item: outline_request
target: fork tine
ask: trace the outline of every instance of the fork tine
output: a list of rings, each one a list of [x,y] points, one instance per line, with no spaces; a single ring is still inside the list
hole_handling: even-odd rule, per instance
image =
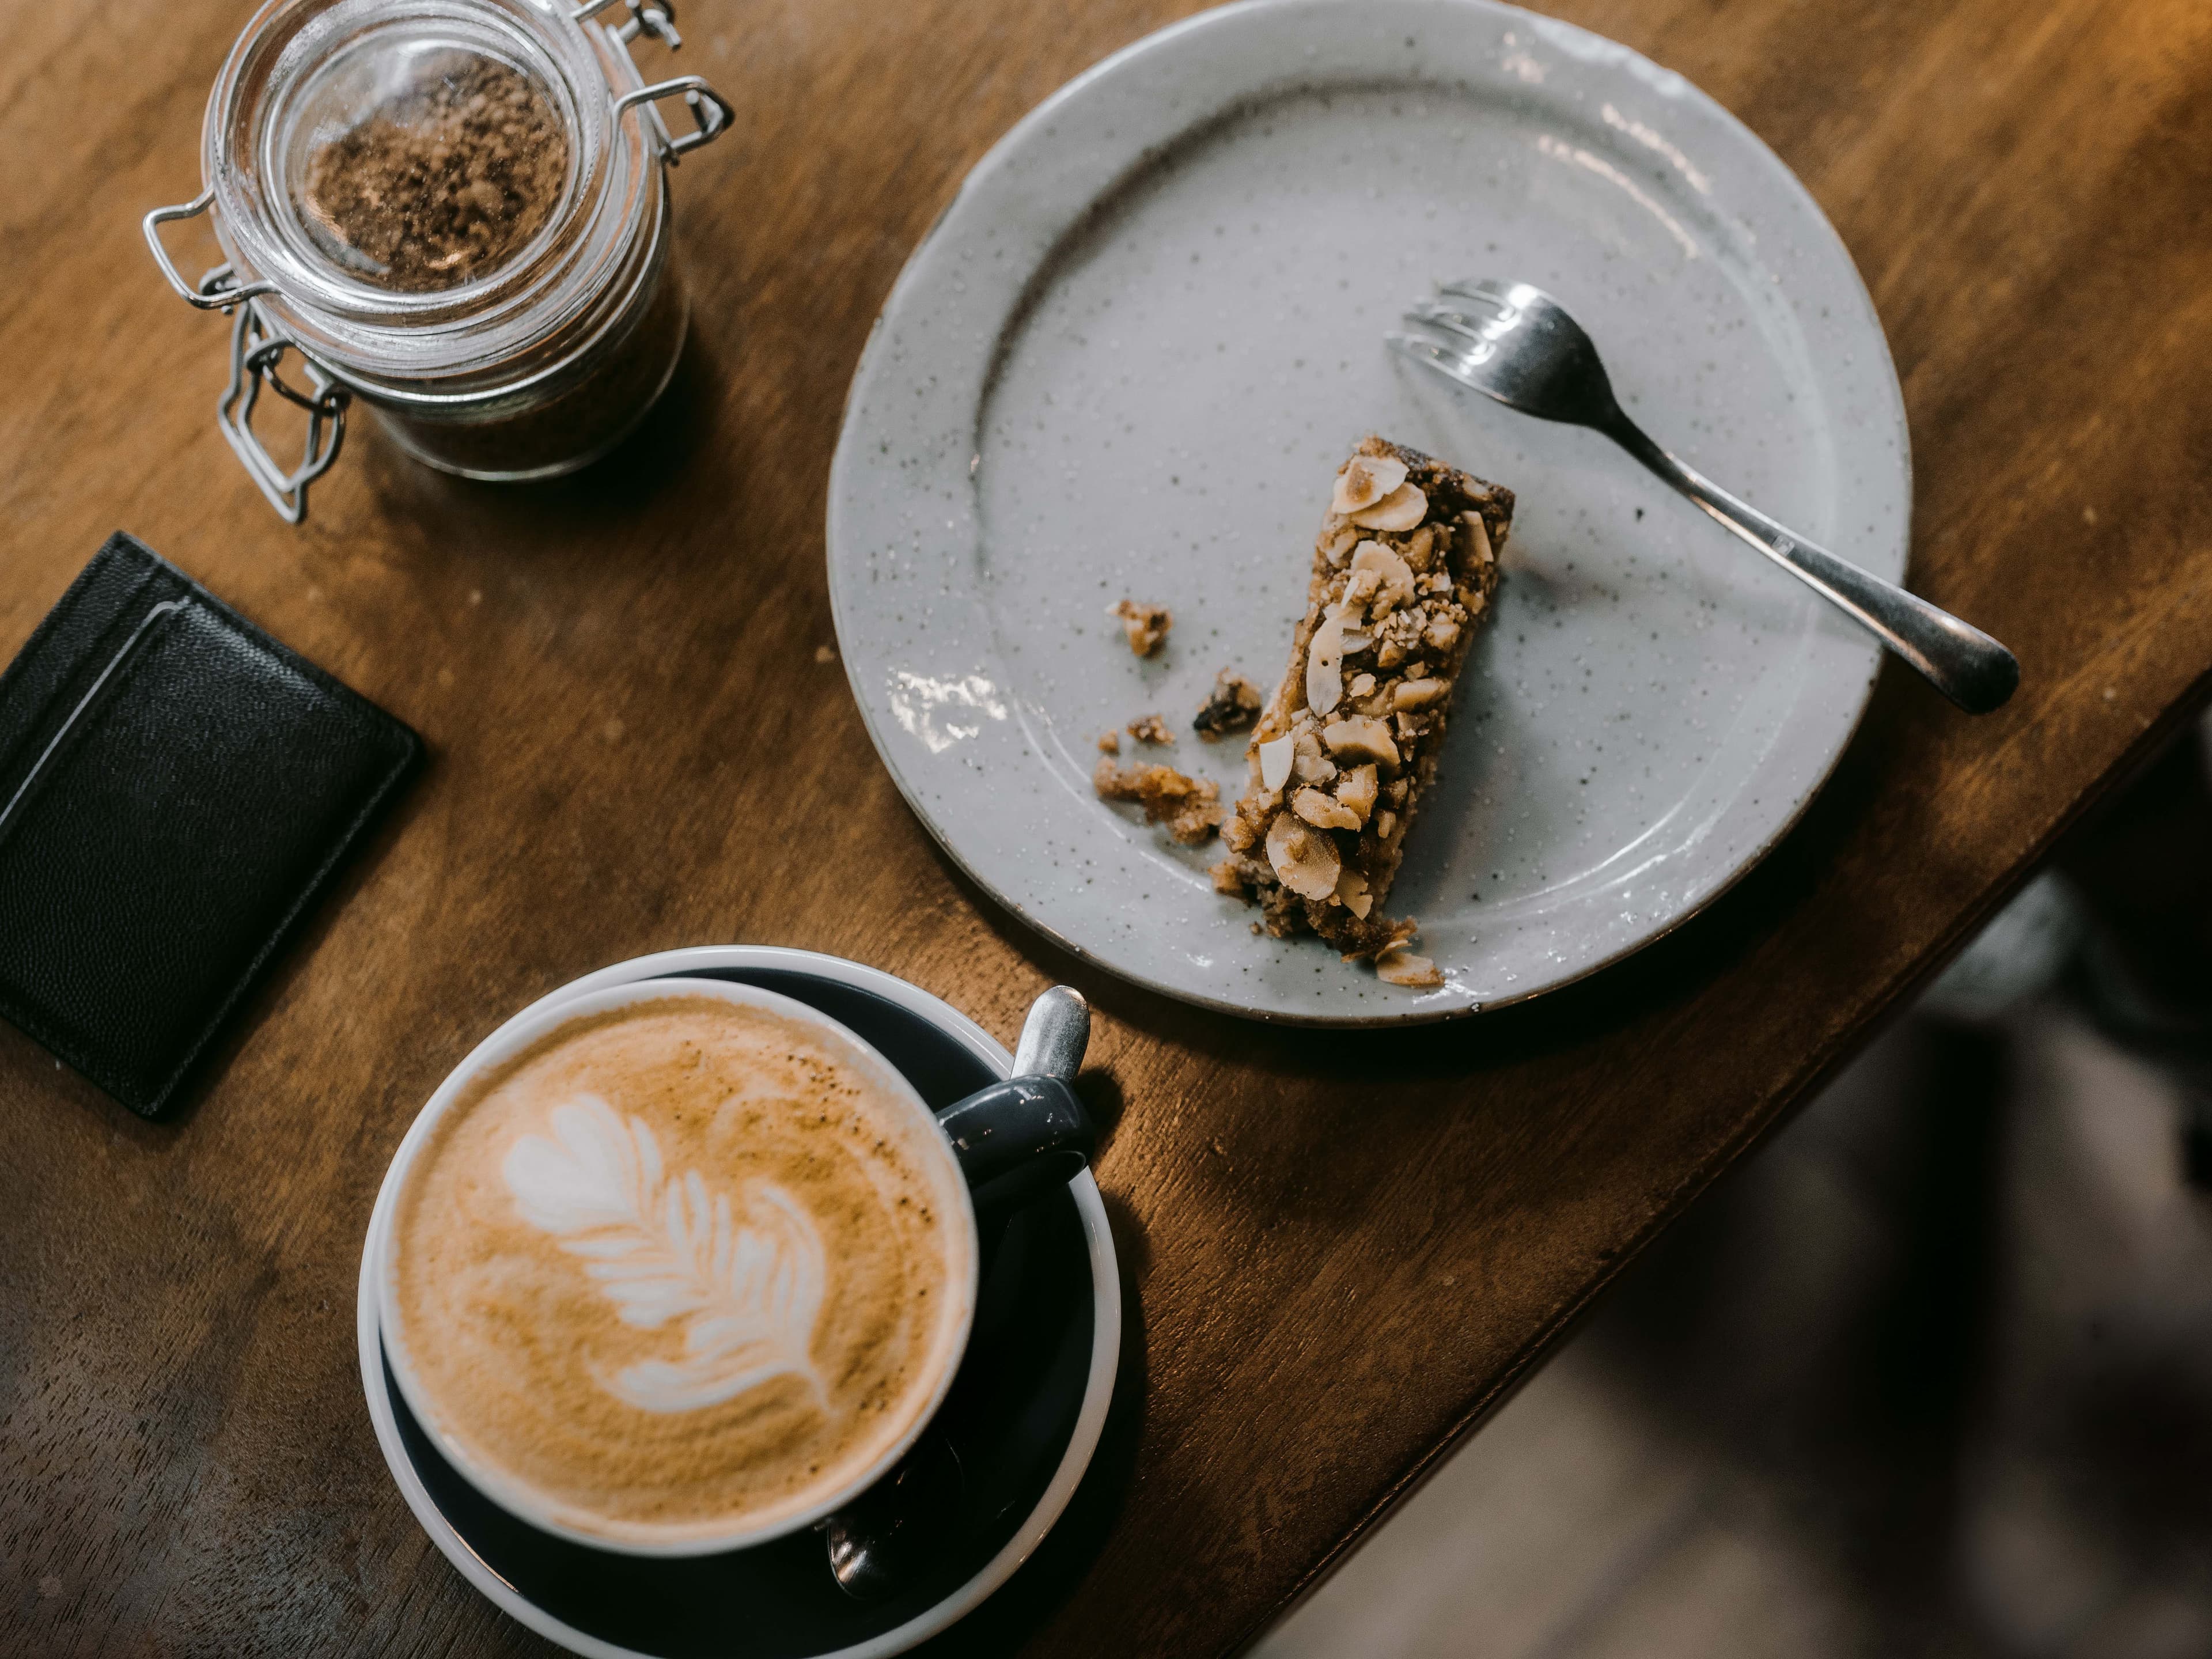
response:
[[[1512,308],[1507,286],[1490,278],[1481,278],[1470,283],[1465,278],[1438,286],[1437,292],[1441,295],[1489,303],[1502,310]]]
[[[1471,343],[1486,343],[1496,337],[1490,331],[1502,319],[1498,313],[1481,315],[1431,300],[1417,301],[1406,316],[1407,320],[1424,324]]]
[[[1387,345],[1404,356],[1462,386],[1469,386],[1468,353],[1449,340],[1440,341],[1424,332],[1388,331],[1384,337]],[[1406,320],[1417,331],[1423,326],[1421,319],[1409,315]]]
[[[1509,315],[1514,308],[1494,296],[1478,295],[1458,287],[1440,287],[1435,297],[1415,301],[1419,306],[1472,317],[1479,315],[1496,319]]]

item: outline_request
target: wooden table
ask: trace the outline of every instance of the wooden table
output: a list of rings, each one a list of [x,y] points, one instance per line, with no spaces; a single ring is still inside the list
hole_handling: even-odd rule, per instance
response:
[[[677,178],[681,242],[697,286],[696,343],[665,406],[619,458],[567,484],[507,491],[430,476],[362,435],[295,531],[268,513],[212,423],[227,332],[166,292],[138,245],[137,215],[196,191],[199,111],[244,6],[10,4],[0,118],[7,304],[0,307],[0,656],[14,650],[111,527],[125,526],[426,735],[434,765],[260,996],[181,1121],[143,1124],[9,1030],[0,1041],[0,1649],[41,1655],[544,1653],[433,1552],[386,1477],[360,1398],[351,1329],[359,1241],[386,1156],[440,1075],[497,1019],[570,975],[656,947],[741,939],[835,951],[912,978],[1010,1039],[1032,994],[1066,977],[1100,1010],[1090,1091],[1115,1124],[1098,1165],[1135,1301],[1123,1407],[1079,1506],[1035,1565],[945,1650],[1205,1655],[1249,1639],[1534,1364],[1626,1259],[1801,1098],[2020,881],[2072,818],[2197,702],[2212,658],[2212,10],[2193,0],[1916,0],[1824,8],[1776,0],[1577,0],[1553,8],[1692,77],[1771,142],[1832,214],[1871,286],[1905,382],[1919,481],[1913,584],[2013,644],[2027,678],[2008,710],[1971,721],[1893,671],[1832,783],[1779,852],[1713,911],[1629,963],[1528,1007],[1407,1037],[1313,1037],[1196,1014],[1055,956],[947,868],[878,764],[834,661],[823,568],[823,483],[849,369],[900,264],[972,161],[1016,117],[1090,62],[1184,10],[1177,0],[699,3],[684,57],[744,111],[741,129]]]

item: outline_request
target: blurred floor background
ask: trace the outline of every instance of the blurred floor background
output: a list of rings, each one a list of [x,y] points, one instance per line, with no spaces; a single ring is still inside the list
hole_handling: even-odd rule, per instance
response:
[[[1741,1659],[1864,1655],[2029,1659],[2202,1659],[2212,1655],[2212,732],[2191,732],[2119,795],[1908,1016],[1637,1262],[1569,1345],[1255,1650],[1264,1659]]]

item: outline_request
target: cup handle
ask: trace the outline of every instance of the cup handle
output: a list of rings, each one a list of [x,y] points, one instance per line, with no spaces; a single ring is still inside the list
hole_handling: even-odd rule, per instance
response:
[[[1095,1130],[1078,1097],[1064,1079],[1048,1074],[1009,1078],[968,1097],[938,1114],[980,1211],[996,1209],[1050,1185],[1063,1184],[1085,1166],[1097,1142]]]

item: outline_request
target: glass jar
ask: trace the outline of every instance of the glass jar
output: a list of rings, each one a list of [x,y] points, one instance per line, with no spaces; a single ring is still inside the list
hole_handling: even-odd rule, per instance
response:
[[[235,44],[211,92],[202,134],[203,194],[146,216],[146,238],[172,288],[195,307],[234,313],[231,377],[218,419],[234,451],[280,514],[295,524],[305,515],[307,486],[337,458],[349,402],[358,397],[403,450],[430,465],[477,479],[526,480],[574,471],[605,453],[636,425],[672,377],[689,322],[686,295],[671,256],[668,166],[727,129],[732,110],[696,76],[645,84],[628,49],[642,34],[678,46],[668,0],[266,0]],[[305,409],[308,428],[301,465],[287,471],[255,437],[252,413],[264,387]],[[226,261],[189,286],[164,251],[160,226],[209,211]],[[672,137],[657,105],[680,95],[693,130]],[[304,360],[304,388],[279,373],[289,350]]]

